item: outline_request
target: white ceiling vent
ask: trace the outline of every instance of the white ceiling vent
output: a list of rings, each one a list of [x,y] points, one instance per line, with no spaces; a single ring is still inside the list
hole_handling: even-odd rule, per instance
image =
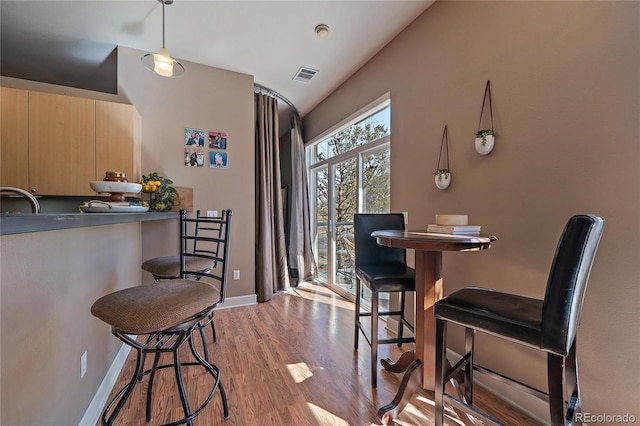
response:
[[[311,81],[310,80],[320,71],[309,68],[304,67],[300,67],[296,74],[293,78],[293,80],[305,83],[309,83]]]

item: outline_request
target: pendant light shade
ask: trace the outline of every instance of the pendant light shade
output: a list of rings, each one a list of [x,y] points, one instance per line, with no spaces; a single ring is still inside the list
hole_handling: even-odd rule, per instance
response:
[[[158,53],[150,53],[144,54],[141,58],[142,64],[149,70],[163,77],[176,77],[184,73],[185,69],[179,62],[171,57],[168,51],[165,47],[165,15],[164,10],[165,4],[169,4],[173,3],[173,0],[157,0],[162,3],[162,34],[163,38],[162,45]]]

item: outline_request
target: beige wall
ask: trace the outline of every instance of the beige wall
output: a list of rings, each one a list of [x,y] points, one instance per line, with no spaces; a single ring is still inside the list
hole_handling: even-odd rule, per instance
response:
[[[124,224],[1,236],[0,240],[1,324],[1,424],[14,426],[41,425],[62,426],[77,425],[84,414],[122,343],[110,334],[110,327],[92,316],[89,310],[94,301],[105,294],[128,287],[140,279],[141,232],[139,223]],[[80,379],[80,356],[87,351],[87,374]]]
[[[470,221],[500,238],[488,252],[444,254],[445,294],[470,283],[542,298],[547,276],[557,240],[568,217],[578,213],[597,213],[606,219],[605,231],[592,272],[578,335],[580,372],[585,413],[631,413],[640,418],[637,373],[640,369],[640,320],[637,306],[640,301],[640,166],[640,51],[640,2],[437,2],[304,119],[307,141],[386,92],[392,92],[392,168],[391,199],[392,211],[409,211],[409,228],[424,228],[439,213],[469,213]],[[546,386],[545,358],[527,349],[509,346],[484,336],[478,339],[479,361],[540,387]],[[478,124],[485,81],[491,80],[497,146],[489,156],[477,155],[472,143]],[[448,125],[453,180],[448,190],[438,190],[433,182],[444,124]],[[461,351],[461,333],[452,338],[453,350]]]
[[[204,211],[233,208],[229,271],[240,270],[241,281],[228,280],[228,297],[255,294],[254,225],[254,129],[253,76],[185,62],[186,73],[179,78],[169,79],[154,75],[142,67],[139,58],[145,52],[119,47],[119,81],[121,91],[139,111],[142,117],[142,173],[154,171],[171,178],[177,186],[194,187],[194,208]],[[184,127],[201,129],[207,131],[222,131],[228,133],[228,167],[224,169],[209,169],[207,159],[204,168],[184,167]],[[143,259],[178,253],[178,226],[166,229],[166,224],[146,222],[143,226]],[[145,282],[153,281],[150,275],[145,273]]]

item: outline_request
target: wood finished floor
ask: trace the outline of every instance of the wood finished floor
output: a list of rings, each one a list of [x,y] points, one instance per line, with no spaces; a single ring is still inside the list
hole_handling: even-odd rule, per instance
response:
[[[270,302],[252,306],[216,311],[215,318],[218,342],[207,344],[214,364],[219,367],[229,403],[230,419],[224,421],[219,393],[194,421],[194,426],[237,425],[249,426],[276,425],[379,425],[376,414],[378,408],[392,400],[402,377],[379,369],[378,389],[370,388],[370,364],[369,347],[361,335],[359,352],[353,350],[353,329],[354,305],[321,286],[305,284],[296,289],[276,295]],[[172,368],[157,373],[153,398],[153,425],[168,423],[183,416]],[[474,394],[475,404],[510,425],[526,426],[539,424],[476,386]],[[433,425],[433,393],[421,390],[414,394],[411,402],[394,422],[401,425]],[[116,420],[115,425],[145,425],[144,415],[147,379],[137,385],[131,398]],[[207,396],[213,380],[198,367],[184,367],[183,374],[192,409]],[[132,350],[109,399],[129,380],[135,366],[135,354]],[[411,349],[413,345],[404,345],[401,350],[395,345],[380,345],[379,356],[396,360],[402,351]],[[447,425],[461,424],[454,413],[448,412]],[[183,359],[192,358],[185,346]],[[381,324],[381,336],[386,332]]]

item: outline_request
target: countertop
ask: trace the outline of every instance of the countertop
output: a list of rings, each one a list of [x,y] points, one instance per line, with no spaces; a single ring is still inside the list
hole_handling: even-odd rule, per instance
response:
[[[7,235],[65,229],[126,223],[179,218],[179,211],[165,212],[127,213],[79,213],[57,214],[0,214],[0,235]]]

